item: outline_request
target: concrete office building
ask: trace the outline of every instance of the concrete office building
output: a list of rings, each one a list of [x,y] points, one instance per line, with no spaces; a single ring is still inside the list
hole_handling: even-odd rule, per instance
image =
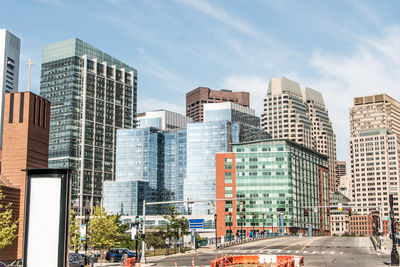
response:
[[[71,191],[72,207],[81,214],[86,210],[90,210],[92,206],[100,205],[102,200],[103,182],[114,180],[115,172],[115,152],[116,130],[134,128],[135,124],[137,95],[137,70],[77,38],[68,40],[44,46],[43,52],[40,94],[52,102],[49,157],[49,168],[69,168],[74,169],[78,172],[73,175]]]
[[[340,192],[331,192],[330,195],[330,204],[333,208],[330,209],[331,229],[331,234],[334,235],[342,235],[349,232],[349,224],[348,207],[350,204],[350,198],[349,198]],[[343,205],[342,206],[342,210],[338,210],[339,204]]]
[[[336,173],[335,175],[336,189],[338,189],[340,185],[341,179],[341,177],[347,175],[346,165],[346,161],[336,161],[335,163],[336,167],[335,169]]]
[[[287,139],[273,139],[261,141],[245,142],[233,145],[232,153],[217,153],[216,158],[216,190],[216,199],[233,198],[243,198],[242,218],[240,212],[240,201],[236,200],[217,202],[217,234],[226,238],[242,233],[245,237],[253,228],[255,233],[268,232],[278,232],[278,226],[284,226],[285,233],[295,234],[300,231],[306,233],[310,230],[316,235],[328,235],[330,230],[330,222],[325,209],[319,208],[316,213],[309,206],[329,206],[328,175],[328,164],[326,156]],[[304,217],[304,211],[307,207],[309,211],[309,217]],[[312,229],[308,229],[310,224]]]
[[[4,97],[6,93],[11,92],[17,92],[18,90],[19,69],[20,53],[20,39],[8,31],[4,29],[0,29],[0,106],[0,148],[2,147],[3,123],[4,101]]]
[[[11,186],[20,189],[19,210],[18,218],[20,219],[18,228],[17,249],[17,258],[22,258],[23,241],[25,202],[26,169],[41,168],[48,168],[48,162],[49,137],[50,119],[50,102],[41,97],[29,92],[19,92],[15,93],[7,93],[5,96],[3,133],[3,142],[1,168],[1,180],[10,182]]]
[[[399,160],[400,142],[399,138],[400,130],[400,103],[394,99],[385,94],[368,96],[354,98],[354,103],[350,110],[350,170],[352,189],[352,202],[356,206],[354,210],[361,215],[369,215],[371,211],[376,211],[380,205],[382,206],[383,216],[387,217],[390,211],[389,204],[389,194],[394,194],[394,213],[397,220],[399,219]]]
[[[271,138],[270,134],[259,128],[259,118],[254,115],[254,110],[234,103],[214,103],[214,104],[204,104],[204,115],[205,121],[202,123],[194,123],[188,124],[187,133],[187,176],[184,182],[184,199],[196,200],[207,199],[214,199],[216,192],[216,172],[215,153],[230,152],[232,148],[231,143],[237,143],[246,141],[263,140]],[[194,205],[190,208],[189,213],[195,215],[203,215],[210,214],[211,210],[210,204],[206,202],[201,202]]]
[[[192,122],[192,119],[178,113],[173,112],[165,110],[157,110],[155,111],[145,112],[137,114],[138,127],[143,128],[150,127],[154,127],[160,129],[164,131],[172,131],[186,128],[187,123]]]
[[[249,92],[233,92],[230,90],[223,89],[221,90],[213,90],[206,87],[199,87],[191,91],[186,94],[186,116],[193,119],[193,122],[204,122],[204,107],[203,109],[205,103],[209,103],[232,102],[241,105],[241,106],[250,107]]]
[[[336,148],[336,139],[328,113],[321,93],[308,87],[300,88],[299,84],[284,77],[271,79],[269,83],[266,96],[264,100],[264,111],[261,118],[261,127],[266,131],[270,132],[273,138],[282,138],[289,139],[323,154],[328,156],[329,166],[329,180],[330,178],[329,190],[336,191],[335,174]]]

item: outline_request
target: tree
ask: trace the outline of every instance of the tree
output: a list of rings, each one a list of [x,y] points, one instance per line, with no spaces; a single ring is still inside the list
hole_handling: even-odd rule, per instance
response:
[[[163,218],[169,221],[169,228],[168,235],[169,237],[173,237],[175,240],[179,239],[179,233],[183,236],[189,234],[189,221],[184,217],[177,217],[180,215],[175,209],[173,206],[168,207],[168,208],[170,212],[170,215],[164,215]],[[176,246],[176,241],[175,244]]]
[[[129,232],[127,231],[131,228],[130,226],[130,222],[122,222],[121,219],[121,215],[119,214],[115,216],[116,222],[116,223],[118,226],[118,231],[119,235],[118,236],[118,242],[122,248],[126,248],[130,250],[134,250],[136,248],[134,240],[131,240],[131,232]]]
[[[75,212],[71,209],[70,214],[69,234],[69,243],[70,249],[78,249],[82,244],[82,242],[80,238],[80,223],[79,219],[75,216]]]
[[[146,233],[146,237],[145,242],[146,240],[146,245],[148,248],[153,247],[154,251],[154,256],[155,254],[155,250],[158,248],[163,248],[165,244],[165,239],[164,241],[163,235],[165,232],[165,227],[160,226],[153,230]]]
[[[17,237],[17,232],[18,224],[19,220],[15,220],[13,217],[13,211],[11,208],[11,203],[4,203],[3,199],[6,197],[3,195],[1,185],[0,186],[0,249],[12,244],[13,240]]]
[[[101,256],[103,256],[104,251],[119,244],[118,240],[119,236],[119,231],[117,223],[116,215],[110,215],[106,213],[104,208],[94,207],[93,215],[89,222],[88,226],[88,230],[87,237],[88,244],[91,248],[100,250]]]

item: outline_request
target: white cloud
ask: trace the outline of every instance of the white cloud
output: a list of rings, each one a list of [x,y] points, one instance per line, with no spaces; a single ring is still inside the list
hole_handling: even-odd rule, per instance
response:
[[[229,89],[235,91],[243,91],[250,92],[250,107],[255,109],[257,116],[260,116],[263,110],[263,101],[266,94],[267,87],[268,83],[268,79],[261,77],[257,75],[233,75],[224,79],[221,84],[221,88]]]
[[[348,160],[348,142],[350,134],[349,129],[349,108],[352,106],[354,97],[385,93],[400,101],[400,94],[398,89],[400,85],[400,27],[394,27],[384,31],[383,37],[367,38],[362,39],[353,53],[347,56],[330,55],[319,51],[315,51],[310,61],[310,65],[315,69],[317,73],[316,78],[305,79],[299,82],[322,92],[330,113],[330,117],[333,122],[335,131],[337,136],[337,144],[338,158]]]
[[[139,108],[138,113],[162,109],[179,113],[183,115],[185,115],[185,105],[180,105],[176,104],[156,98],[145,96],[140,97],[139,95],[138,100],[138,105],[137,105]]]

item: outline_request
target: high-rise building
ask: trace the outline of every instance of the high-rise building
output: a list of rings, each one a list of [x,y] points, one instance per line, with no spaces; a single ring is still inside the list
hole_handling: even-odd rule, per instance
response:
[[[72,178],[71,196],[74,209],[80,212],[101,204],[102,198],[103,182],[113,180],[115,175],[115,153],[116,129],[135,128],[136,105],[137,99],[137,70],[77,38],[68,40],[44,46],[43,52],[40,94],[52,102],[49,157],[49,168],[70,168],[78,171]]]
[[[140,128],[136,129],[122,130],[117,130],[116,171],[116,180],[104,182],[104,206],[108,212],[118,213],[130,216],[141,215],[143,211],[142,206],[143,200],[151,201],[183,200],[183,181],[186,175],[186,129],[184,129],[188,120],[182,115],[176,113],[162,110],[164,111],[147,112],[142,114],[139,119]],[[146,214],[159,213],[163,213],[166,207],[158,206],[154,208],[147,210]],[[181,212],[182,205],[176,206]]]
[[[3,123],[4,96],[7,92],[14,92],[18,91],[19,68],[20,54],[20,39],[8,31],[4,29],[0,29],[0,106],[0,148],[2,147]]]
[[[232,201],[217,201],[217,235],[227,238],[237,235],[245,235],[254,230],[257,235],[263,231],[271,233],[281,232],[284,227],[285,233],[295,234],[299,232],[308,233],[310,225],[314,235],[325,235],[329,234],[330,225],[328,216],[325,208],[318,208],[316,213],[311,207],[329,206],[328,175],[328,164],[326,156],[287,139],[273,139],[261,141],[247,142],[233,144],[233,153],[217,153],[216,158],[216,199],[228,199],[232,197]],[[309,209],[309,215],[305,214],[305,209]]]
[[[206,120],[202,123],[194,123],[188,124],[187,133],[187,175],[184,181],[184,200],[194,200],[215,199],[216,190],[216,172],[215,153],[231,152],[231,143],[248,141],[269,139],[272,135],[257,127],[259,124],[259,118],[255,117],[252,109],[232,103],[217,104],[205,104],[204,109],[204,117]],[[209,203],[205,202],[199,202],[194,205],[189,212],[194,215],[203,215],[210,214],[211,210]]]
[[[346,165],[346,161],[337,161],[335,162],[336,166],[336,176],[335,174],[336,182],[336,189],[339,189],[340,184],[341,180],[341,177],[347,175]]]
[[[335,176],[336,146],[336,139],[328,113],[321,93],[310,88],[300,88],[299,84],[284,77],[271,79],[269,83],[266,96],[264,100],[264,109],[261,120],[261,127],[272,135],[273,138],[282,138],[289,139],[323,154],[328,156],[329,166],[329,190],[336,191]]]
[[[16,93],[7,93],[5,96],[3,133],[3,139],[1,175],[1,179],[7,180],[15,187],[20,189],[19,212],[19,222],[17,243],[18,249],[18,258],[22,258],[24,225],[25,199],[26,169],[41,168],[48,168],[48,162],[49,137],[50,119],[50,102],[41,97],[29,92],[18,92]]]
[[[165,110],[157,110],[153,111],[140,113],[137,116],[138,127],[143,128],[150,127],[154,127],[160,129],[164,131],[172,131],[186,128],[187,123],[192,122],[192,119],[178,113],[173,112]]]
[[[232,102],[241,105],[241,106],[250,107],[250,101],[248,92],[233,92],[230,90],[223,89],[221,90],[213,90],[206,87],[199,87],[191,91],[186,94],[186,116],[193,119],[193,122],[204,122],[204,111],[203,107],[205,103],[209,103]]]
[[[368,96],[354,98],[354,103],[350,110],[350,168],[352,196],[353,204],[356,206],[354,210],[362,215],[369,215],[371,211],[376,211],[380,205],[386,218],[389,214],[389,194],[394,194],[394,213],[397,220],[399,219],[399,197],[398,199],[400,181],[399,180],[400,122],[400,103],[394,99],[385,94]]]

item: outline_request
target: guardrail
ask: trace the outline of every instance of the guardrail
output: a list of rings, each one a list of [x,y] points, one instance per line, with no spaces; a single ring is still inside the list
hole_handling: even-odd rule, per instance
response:
[[[252,238],[248,238],[241,240],[234,240],[229,242],[225,242],[217,246],[217,249],[227,247],[238,244],[252,242],[250,241],[255,241],[259,240],[275,238],[282,237],[291,236],[293,235],[280,235],[282,236],[276,235],[271,235],[269,236],[260,237]]]

